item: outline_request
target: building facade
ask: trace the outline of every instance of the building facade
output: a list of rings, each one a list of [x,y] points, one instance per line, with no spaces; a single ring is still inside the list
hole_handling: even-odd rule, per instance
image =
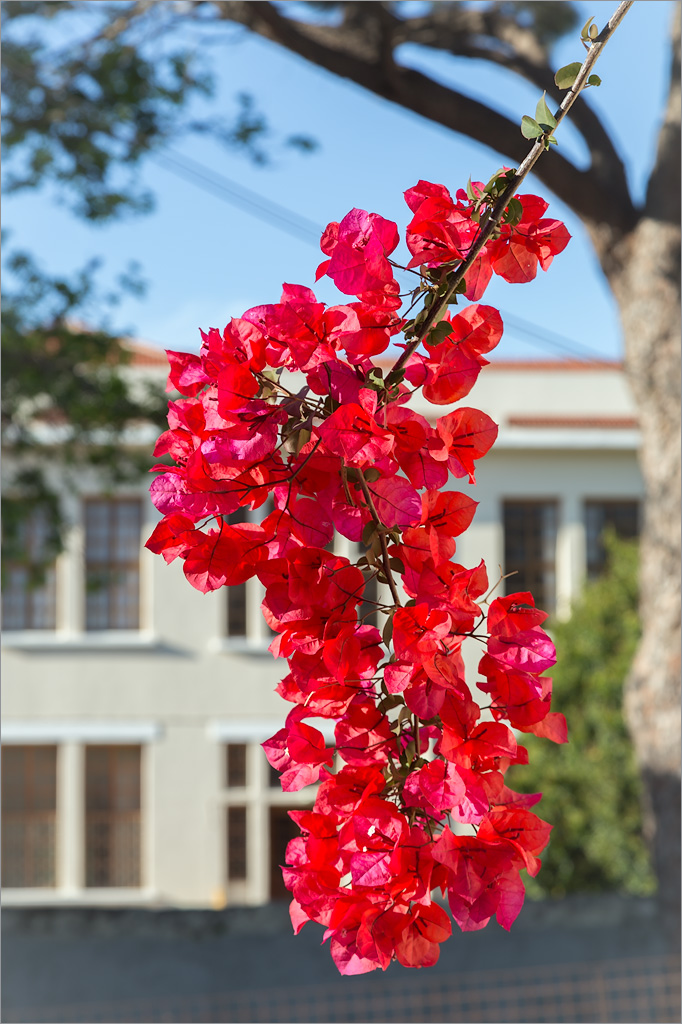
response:
[[[64,493],[64,507],[70,526],[67,547],[39,588],[29,586],[26,568],[7,566],[3,605],[3,880],[6,904],[134,904],[204,907],[262,903],[285,896],[278,867],[293,829],[286,809],[311,803],[310,793],[284,794],[259,745],[281,727],[288,708],[274,691],[284,669],[268,652],[270,634],[260,615],[260,585],[257,580],[204,596],[188,586],[179,561],[169,566],[142,547],[158,517],[147,496],[148,483],[105,494],[94,475],[85,473],[76,493]],[[621,367],[616,363],[496,362],[486,368],[468,401],[500,424],[499,441],[477,468],[477,484],[471,490],[479,505],[472,527],[458,541],[457,560],[470,567],[485,558],[490,578],[515,573],[500,585],[510,591],[532,589],[540,606],[565,619],[586,577],[597,574],[603,564],[602,532],[608,524],[625,536],[637,534],[643,486],[637,462],[638,429]],[[164,355],[139,347],[133,372],[164,375]],[[44,524],[32,519],[25,526],[26,549],[39,551]],[[425,404],[414,408],[433,419],[449,410]],[[465,652],[471,682],[475,680],[476,652]],[[453,479],[450,486],[466,491],[470,485]]]

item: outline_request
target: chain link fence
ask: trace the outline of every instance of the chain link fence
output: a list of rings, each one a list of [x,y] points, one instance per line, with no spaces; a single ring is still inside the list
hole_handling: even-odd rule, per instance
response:
[[[27,1024],[93,1024],[137,1022],[163,1022],[241,1024],[256,1022],[297,1024],[335,1022],[494,1022],[573,1024],[620,1021],[624,1024],[678,1024],[682,1018],[680,1000],[680,962],[678,956],[659,956],[529,968],[469,972],[457,980],[423,973],[423,985],[407,988],[380,976],[347,979],[324,986],[268,988],[265,976],[262,989],[201,996],[165,997],[63,1006],[14,1008],[3,1013],[5,1023],[23,1022]]]

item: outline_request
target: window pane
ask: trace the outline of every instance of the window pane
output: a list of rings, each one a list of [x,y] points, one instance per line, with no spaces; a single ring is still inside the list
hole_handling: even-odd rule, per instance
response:
[[[8,630],[31,629],[56,629],[56,576],[54,562],[46,565],[47,544],[51,530],[48,514],[44,508],[29,511],[18,529],[17,539],[19,546],[23,551],[23,557],[20,563],[8,561],[4,566],[4,575],[2,599],[3,627]],[[37,567],[41,567],[42,572],[36,572]]]
[[[555,501],[506,501],[504,507],[505,573],[514,572],[512,576],[505,581],[507,594],[530,590],[538,607],[552,613],[555,607],[556,575],[555,569],[557,526],[557,506]]]
[[[634,500],[616,501],[598,501],[590,500],[585,503],[585,517],[588,578],[594,579],[604,570],[606,562],[606,553],[603,542],[604,529],[611,528],[621,538],[628,539],[637,537],[639,533],[639,502]]]
[[[227,832],[228,880],[245,880],[247,876],[247,814],[246,807],[228,807],[227,812]]]
[[[227,588],[227,612],[226,635],[230,637],[247,637],[247,590],[245,582]],[[249,509],[242,506],[226,518],[230,525],[238,525],[251,521]]]
[[[51,887],[56,884],[55,851],[56,823],[56,746],[5,746],[2,750],[2,885],[12,887]]]
[[[92,746],[86,748],[86,885],[95,887],[124,886],[139,886],[141,871],[141,771],[141,748],[137,746]]]
[[[247,753],[247,748],[246,744],[228,744],[226,747],[226,785],[230,788],[238,788],[246,786],[247,782],[247,769],[246,765]]]
[[[290,899],[291,895],[284,885],[281,867],[286,864],[286,850],[290,840],[301,835],[298,827],[289,816],[286,808],[270,807],[270,836],[270,900],[277,900]]]
[[[227,587],[227,613],[228,617],[227,628],[227,636],[232,637],[245,637],[247,633],[247,595],[246,582]]]
[[[268,762],[268,784],[270,788],[275,788],[281,791],[280,772]]]
[[[139,564],[142,509],[140,499],[113,500],[96,498],[85,503],[86,595],[86,628],[90,630],[107,629],[135,629],[139,627],[139,595],[140,581]]]

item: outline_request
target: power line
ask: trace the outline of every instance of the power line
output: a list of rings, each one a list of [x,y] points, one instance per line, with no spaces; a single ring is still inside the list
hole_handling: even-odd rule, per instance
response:
[[[572,340],[555,332],[504,311],[500,310],[505,326],[518,331],[527,336],[523,339],[528,343],[541,347],[550,347],[584,359],[588,361],[604,361],[604,356],[595,349]]]
[[[247,212],[266,223],[317,247],[323,230],[318,224],[290,209],[279,204],[188,157],[173,151],[165,150],[151,157],[166,169],[239,209]],[[520,317],[501,311],[506,326],[522,334],[526,343],[587,361],[603,361],[604,356],[594,349]]]
[[[306,241],[318,245],[322,230],[317,224],[310,220],[246,187],[241,185],[189,158],[167,150],[153,156],[155,160],[167,169],[240,209],[247,211],[271,226],[277,227]]]

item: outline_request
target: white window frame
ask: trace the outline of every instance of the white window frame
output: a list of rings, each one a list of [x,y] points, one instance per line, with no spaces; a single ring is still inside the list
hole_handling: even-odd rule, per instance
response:
[[[154,830],[152,792],[152,745],[163,737],[163,726],[157,721],[42,720],[5,722],[2,729],[2,744],[38,745],[57,744],[56,875],[55,886],[51,888],[5,888],[3,894],[5,906],[82,904],[87,905],[108,905],[147,904],[159,898],[153,880],[153,852]],[[85,886],[85,746],[98,745],[124,745],[133,744],[142,746],[141,777],[141,804],[142,886],[133,888],[115,887],[97,888]]]

